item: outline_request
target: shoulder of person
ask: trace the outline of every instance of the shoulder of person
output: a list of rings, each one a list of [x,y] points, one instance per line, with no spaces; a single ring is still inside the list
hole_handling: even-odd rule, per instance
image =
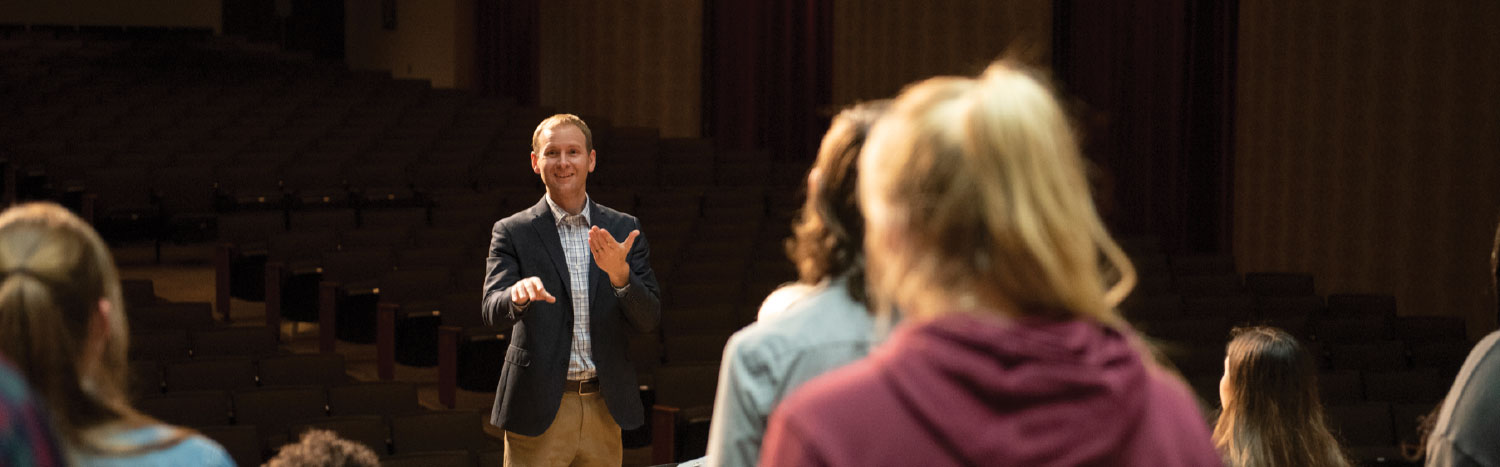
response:
[[[600,217],[594,220],[596,224],[605,221],[615,222],[622,221],[635,225],[639,225],[637,218],[631,215],[606,206],[597,202],[592,202],[595,209],[592,215]]]
[[[528,208],[511,214],[495,222],[492,229],[497,231],[503,228],[513,228],[517,225],[524,224],[533,220],[537,217],[537,213],[534,212],[535,206]]]

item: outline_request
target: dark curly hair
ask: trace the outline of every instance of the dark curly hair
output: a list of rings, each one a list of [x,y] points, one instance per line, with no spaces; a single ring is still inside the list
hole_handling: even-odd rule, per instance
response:
[[[786,241],[787,256],[797,265],[800,283],[815,284],[831,277],[847,276],[850,296],[858,303],[867,304],[863,247],[865,226],[857,198],[858,157],[872,126],[889,104],[884,100],[857,104],[846,109],[836,116],[821,143],[817,158],[808,176],[809,184],[806,200],[793,227],[794,236]]]

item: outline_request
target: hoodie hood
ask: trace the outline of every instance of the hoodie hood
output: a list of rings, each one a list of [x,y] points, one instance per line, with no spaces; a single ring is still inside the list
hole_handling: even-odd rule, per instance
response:
[[[888,344],[877,350],[875,358],[886,360],[883,378],[909,412],[939,438],[960,441],[947,444],[951,454],[975,465],[988,465],[1000,461],[1014,465],[1076,465],[1107,464],[1130,445],[1157,388],[1130,337],[1106,326],[1085,321],[1030,318],[1005,321],[978,315],[982,312],[954,313],[923,323],[914,323],[896,331]]]

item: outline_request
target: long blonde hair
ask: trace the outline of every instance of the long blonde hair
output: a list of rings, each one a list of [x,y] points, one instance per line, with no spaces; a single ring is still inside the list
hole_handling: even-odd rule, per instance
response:
[[[5,210],[0,216],[0,351],[12,358],[40,396],[45,399],[58,432],[70,447],[88,452],[108,454],[132,452],[153,447],[113,446],[97,428],[123,421],[127,426],[140,425],[153,421],[130,407],[127,394],[128,373],[127,352],[129,336],[123,307],[118,273],[108,250],[96,232],[68,210],[51,203],[28,203]],[[106,318],[107,332],[98,362],[86,363],[92,329],[97,318]],[[108,303],[111,313],[98,314],[101,299]]]
[[[1116,327],[1124,323],[1114,308],[1135,284],[1135,269],[1108,233],[1093,204],[1075,134],[1052,92],[1031,72],[1014,63],[1000,61],[976,78],[939,76],[907,87],[875,128],[862,155],[860,192],[870,230],[866,233],[873,288],[916,318],[951,311],[933,307],[937,303],[974,300],[1018,314],[1085,318]]]
[[[1276,467],[1280,466],[1345,467],[1350,464],[1327,426],[1318,394],[1316,371],[1311,355],[1294,337],[1279,329],[1268,327],[1235,328],[1233,338],[1227,347],[1226,370],[1227,399],[1214,427],[1213,442],[1228,465],[1236,467]]]

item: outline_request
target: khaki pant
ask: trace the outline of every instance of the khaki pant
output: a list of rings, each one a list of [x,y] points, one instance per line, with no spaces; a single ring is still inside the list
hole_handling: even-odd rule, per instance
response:
[[[623,461],[623,452],[620,428],[614,420],[601,394],[597,393],[581,395],[575,392],[566,392],[563,396],[553,422],[542,435],[535,437],[521,435],[508,431],[504,433],[504,462],[506,467],[573,467],[600,466],[619,467]]]

